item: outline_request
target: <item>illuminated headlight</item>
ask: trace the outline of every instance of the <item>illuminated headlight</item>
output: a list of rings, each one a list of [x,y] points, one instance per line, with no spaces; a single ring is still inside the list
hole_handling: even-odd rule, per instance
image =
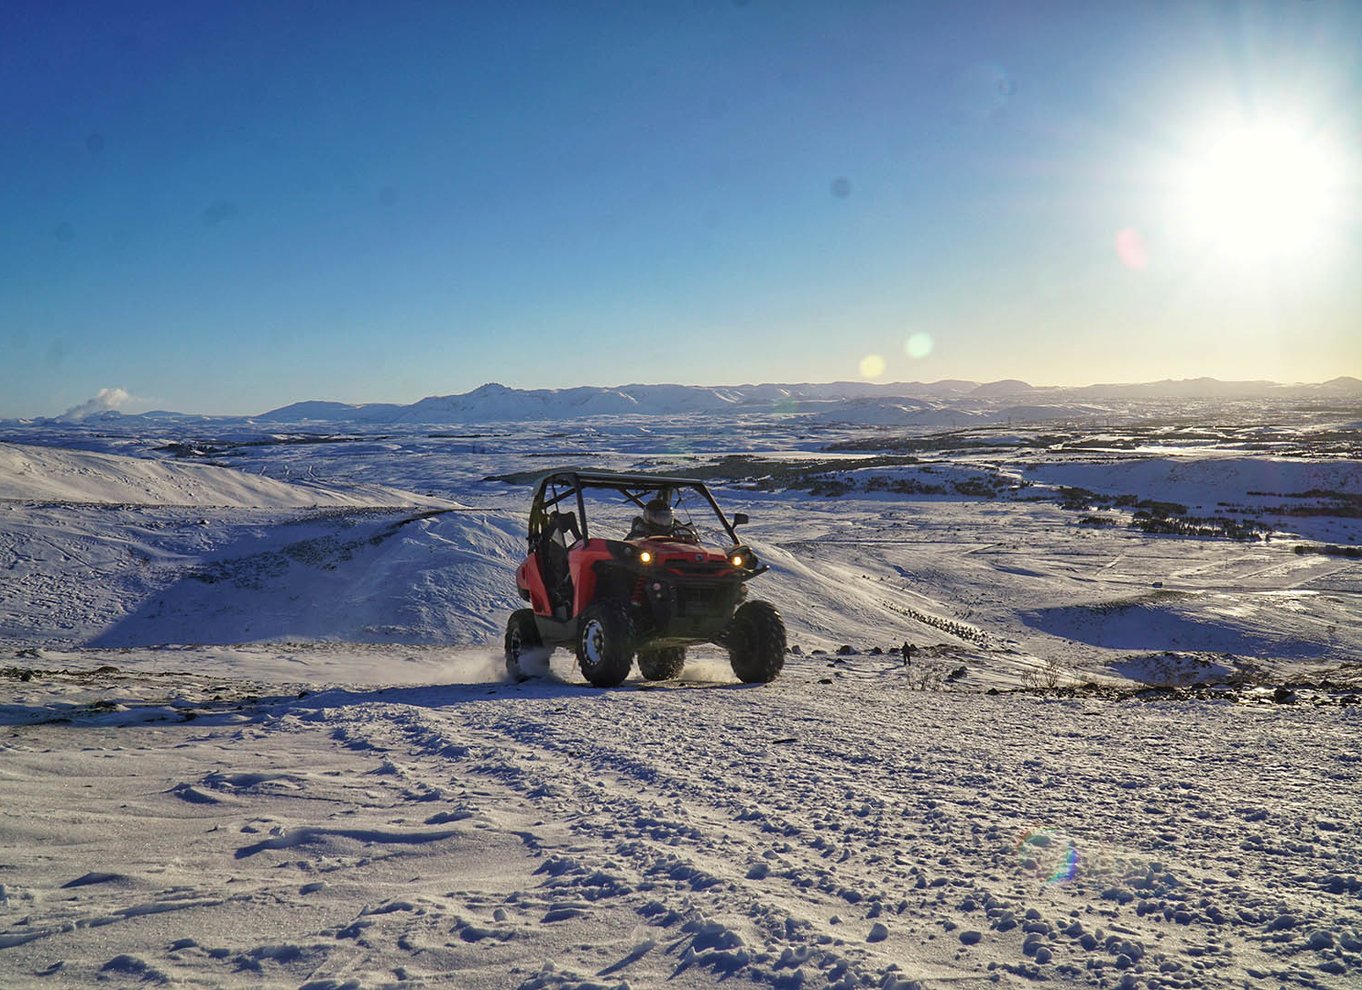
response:
[[[735,554],[731,559],[731,565],[739,569],[745,565],[746,561],[743,555],[739,554]]]
[[[652,562],[653,556],[650,551],[645,550],[640,552],[639,559],[643,564],[648,564]]]

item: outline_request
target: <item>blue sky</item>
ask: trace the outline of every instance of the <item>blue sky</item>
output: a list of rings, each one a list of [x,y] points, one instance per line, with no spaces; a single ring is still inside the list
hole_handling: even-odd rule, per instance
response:
[[[123,408],[250,414],[303,398],[405,402],[497,381],[522,388],[657,382],[997,379],[1066,384],[1204,376],[1310,381],[1362,372],[1362,45],[1362,5],[1321,0],[1274,4],[870,2],[421,3],[417,2],[66,3],[8,0],[0,19],[0,416],[51,415],[115,388]]]

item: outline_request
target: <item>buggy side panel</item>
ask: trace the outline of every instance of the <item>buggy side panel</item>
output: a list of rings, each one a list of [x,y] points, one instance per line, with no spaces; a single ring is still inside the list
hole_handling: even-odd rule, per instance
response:
[[[574,549],[570,556],[570,569],[575,591],[573,615],[578,615],[589,605],[601,598],[615,598],[628,602],[633,578],[619,579],[613,576],[619,567],[606,539],[590,539]]]
[[[531,526],[530,555],[517,571],[517,581],[523,598],[527,598],[538,615],[567,619],[573,614],[574,592],[570,562],[572,551],[568,548],[581,540],[575,513],[555,511],[544,515],[540,527]]]
[[[548,615],[552,611],[547,590],[543,578],[542,569],[537,553],[532,553],[517,569],[516,576],[517,586],[522,598],[528,601],[532,610],[539,615]]]

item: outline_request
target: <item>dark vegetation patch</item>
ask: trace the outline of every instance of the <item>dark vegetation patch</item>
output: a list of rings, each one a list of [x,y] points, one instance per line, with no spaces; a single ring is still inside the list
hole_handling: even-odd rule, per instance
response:
[[[1193,516],[1169,516],[1138,510],[1132,517],[1131,526],[1147,534],[1204,537],[1221,537],[1241,542],[1259,541],[1270,538],[1274,528],[1266,524],[1250,520],[1242,520],[1224,516],[1199,517]]]
[[[1237,686],[1224,684],[1196,683],[1187,686],[1157,685],[1128,688],[1090,682],[1054,688],[1029,687],[1008,691],[989,689],[988,694],[1030,694],[1059,698],[1088,698],[1096,700],[1150,702],[1212,702],[1265,705],[1362,706],[1362,695],[1356,687],[1349,687],[1326,681],[1322,682],[1300,679],[1284,681],[1275,685]]]
[[[1177,503],[1151,499],[1146,499],[1133,495],[1102,495],[1080,487],[1059,487],[1058,492],[1059,507],[1073,511],[1088,511],[1094,509],[1104,509],[1125,508],[1160,517],[1183,516],[1188,512],[1187,506]]]
[[[977,427],[916,436],[905,436],[888,429],[828,446],[827,451],[884,451],[921,453],[980,452],[1013,452],[1021,448],[1076,451],[1153,449],[1195,446],[1210,449],[1264,452],[1293,457],[1362,457],[1362,428],[1336,426],[1285,433],[1277,421],[1214,421],[1236,407],[1222,403],[1189,416],[1161,416],[1136,422],[1123,422],[1118,415],[1106,428],[1094,428],[1091,422],[1069,426],[1051,423],[1028,435],[1024,426],[1019,437],[1010,426],[1005,436],[989,437],[991,427]],[[1362,415],[1358,408],[1318,406],[1295,410],[1312,418],[1333,414]],[[1249,415],[1262,412],[1245,408]]]
[[[824,447],[824,451],[848,453],[877,451],[903,453],[933,453],[937,454],[955,452],[988,453],[1010,453],[1020,446],[1049,445],[1037,437],[1024,443],[1019,441],[1003,442],[979,438],[971,434],[953,433],[942,433],[916,437],[909,437],[892,434],[884,434],[833,443]],[[1055,442],[1063,438],[1054,437]]]
[[[862,458],[778,460],[735,454],[707,464],[689,465],[682,469],[673,467],[656,471],[645,470],[636,473],[669,476],[680,474],[687,478],[706,482],[715,481],[759,491],[799,490],[826,496],[842,495],[862,488],[845,477],[849,472],[869,468],[897,467],[920,464],[918,457],[889,455]],[[521,485],[536,482],[546,471],[520,471],[488,476],[484,480]],[[924,486],[912,489],[910,481],[903,489],[890,487],[894,479],[870,479],[883,484],[873,490],[901,490],[916,493],[945,493],[945,487]]]
[[[1060,508],[1087,513],[1079,519],[1079,526],[1108,527],[1117,525],[1113,517],[1092,515],[1094,509],[1133,509],[1129,527],[1153,535],[1168,535],[1219,538],[1250,542],[1268,539],[1274,531],[1273,527],[1257,521],[1242,519],[1227,515],[1205,516],[1188,516],[1188,507],[1179,503],[1140,498],[1133,495],[1103,495],[1078,487],[1061,487],[1058,496]]]
[[[890,493],[908,495],[960,495],[968,497],[994,499],[1015,489],[1012,481],[981,467],[975,476],[958,479],[927,480],[921,477],[863,476],[861,472],[919,465],[923,474],[932,474],[933,466],[914,455],[902,454],[852,458],[781,460],[756,458],[746,455],[728,455],[715,462],[686,469],[685,475],[708,481],[713,480],[760,491],[806,491],[813,495],[833,497],[854,493]]]
[[[246,440],[175,440],[154,448],[158,452],[167,453],[176,458],[198,460],[228,455],[243,449],[282,446],[303,446],[381,441],[391,439],[391,435],[360,436],[329,434],[285,434]]]
[[[1292,493],[1248,492],[1250,496],[1271,498],[1292,499],[1302,502],[1309,501],[1315,504],[1284,504],[1258,510],[1269,514],[1300,517],[1323,516],[1342,518],[1362,518],[1362,493],[1341,492],[1321,489],[1311,489],[1304,492]]]
[[[1362,547],[1356,546],[1349,546],[1310,544],[1301,544],[1294,547],[1294,552],[1299,555],[1313,554],[1346,558],[1351,559],[1362,559]]]
[[[915,465],[920,463],[919,457],[908,455],[890,455],[845,459],[826,459],[770,460],[739,454],[724,456],[714,463],[686,468],[686,475],[703,481],[718,480],[736,484],[744,484],[761,491],[773,491],[785,489],[814,491],[835,482],[838,476],[854,470]]]

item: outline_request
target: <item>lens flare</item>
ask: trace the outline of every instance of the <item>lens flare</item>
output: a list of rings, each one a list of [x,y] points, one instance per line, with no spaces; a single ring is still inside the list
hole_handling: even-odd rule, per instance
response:
[[[1005,111],[1017,93],[1017,83],[1002,65],[981,63],[969,66],[958,74],[954,82],[954,100],[957,113],[964,119],[976,121],[989,121],[998,119]]]
[[[1016,853],[1023,868],[1042,877],[1047,884],[1061,884],[1075,879],[1079,871],[1079,854],[1073,839],[1045,829],[1034,829],[1025,833],[1017,844]]]
[[[931,354],[934,348],[934,342],[932,336],[925,332],[918,332],[909,336],[905,342],[904,349],[907,356],[915,360],[922,360]]]
[[[861,377],[867,379],[875,379],[883,375],[886,368],[885,358],[877,354],[869,354],[862,358],[859,364],[859,372]]]
[[[1146,269],[1149,261],[1147,248],[1143,238],[1139,231],[1133,228],[1128,227],[1117,231],[1114,242],[1117,255],[1123,265],[1130,269],[1138,271]]]

